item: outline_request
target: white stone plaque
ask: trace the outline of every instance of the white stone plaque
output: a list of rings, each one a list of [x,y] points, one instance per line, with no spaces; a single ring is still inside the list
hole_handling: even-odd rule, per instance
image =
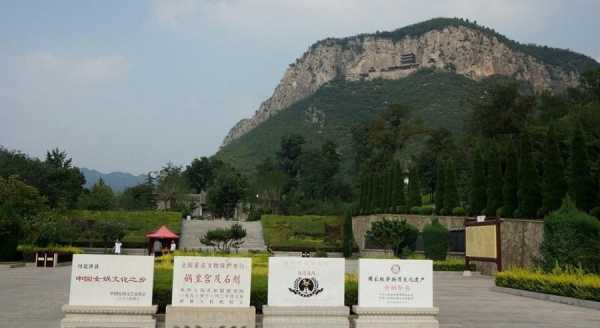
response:
[[[344,291],[345,263],[343,258],[309,258],[287,257],[270,257],[269,261],[268,292],[268,306],[344,306]]]
[[[359,307],[393,307],[416,308],[433,308],[433,261],[429,260],[391,260],[359,259]]]
[[[172,306],[201,307],[246,307],[250,306],[251,271],[252,263],[250,258],[208,257],[183,257],[175,256],[174,262],[172,301]]]
[[[154,256],[97,255],[90,255],[78,254],[73,256],[70,289],[69,305],[94,306],[152,306],[152,299],[154,264]]]

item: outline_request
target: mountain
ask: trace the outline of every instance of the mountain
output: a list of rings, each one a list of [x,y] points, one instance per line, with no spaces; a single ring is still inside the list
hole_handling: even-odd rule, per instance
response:
[[[117,172],[107,173],[109,174],[102,173],[96,170],[84,168],[80,168],[81,173],[84,175],[86,181],[85,188],[91,188],[100,178],[116,192],[120,192],[126,189],[126,188],[134,186],[144,182],[146,178],[145,174],[136,176],[129,173]]]
[[[462,19],[437,18],[389,32],[381,32],[338,39],[330,38],[315,43],[298,59],[289,66],[272,96],[261,104],[252,118],[242,120],[228,133],[217,156],[239,167],[250,167],[266,156],[274,155],[282,135],[293,132],[302,134],[306,139],[318,144],[326,137],[338,143],[341,153],[351,152],[350,131],[355,123],[366,121],[391,103],[399,103],[416,109],[415,115],[431,126],[442,126],[454,131],[461,131],[465,115],[470,108],[469,98],[480,93],[488,82],[499,77],[514,79],[527,83],[536,91],[549,90],[557,92],[577,85],[580,74],[586,70],[600,65],[589,57],[566,50],[533,45],[525,45],[508,39],[493,30]]]

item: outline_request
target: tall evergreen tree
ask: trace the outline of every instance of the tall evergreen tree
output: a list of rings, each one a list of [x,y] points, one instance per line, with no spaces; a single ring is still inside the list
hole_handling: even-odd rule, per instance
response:
[[[395,191],[394,196],[395,206],[397,211],[401,211],[406,205],[404,179],[400,163],[395,163],[395,177],[394,181]]]
[[[346,210],[345,214],[343,230],[343,248],[344,258],[348,258],[352,256],[353,241],[354,239],[353,235],[352,222],[352,213],[350,210]]]
[[[375,187],[374,189],[375,182],[374,180],[375,178],[373,174],[369,174],[368,178],[367,189],[366,205],[368,214],[372,214],[374,210],[375,206]]]
[[[393,195],[393,167],[391,167],[386,170],[385,175],[385,205],[384,207],[386,212],[391,212]]]
[[[366,177],[361,178],[360,186],[360,190],[359,203],[358,207],[359,209],[359,213],[363,214],[365,213],[366,205],[366,191],[367,181],[368,181]]]
[[[502,191],[503,197],[502,216],[510,218],[513,217],[518,206],[518,159],[513,142],[510,142],[505,161],[505,168]]]
[[[487,198],[486,215],[494,218],[497,214],[497,210],[502,206],[502,188],[503,184],[502,169],[498,153],[497,146],[491,143],[488,156],[487,186]]]
[[[565,180],[565,175],[563,161],[561,156],[557,138],[553,128],[550,128],[546,136],[543,153],[543,166],[542,189],[542,213],[546,214],[561,207],[562,201],[566,194],[567,190],[567,184]]]
[[[422,205],[422,200],[421,196],[419,176],[416,166],[412,167],[409,173],[408,196],[408,205],[409,209],[413,207]]]
[[[440,214],[444,208],[444,195],[445,181],[444,177],[445,169],[445,162],[439,157],[436,164],[436,179],[434,199],[436,213]]]
[[[532,151],[529,137],[526,133],[522,133],[520,141],[520,157],[519,162],[518,187],[518,202],[517,217],[530,218],[536,218],[541,205],[541,197],[538,172],[532,155]]]
[[[596,192],[589,162],[587,155],[585,139],[581,128],[576,128],[572,139],[571,146],[569,173],[569,194],[574,201],[577,207],[585,211],[589,211],[592,208],[595,201]]]
[[[460,200],[457,187],[456,180],[456,171],[454,163],[452,159],[449,159],[446,164],[445,174],[444,201],[444,214],[452,214],[453,209],[460,206]]]
[[[470,215],[476,215],[481,214],[486,206],[487,199],[486,188],[485,169],[480,147],[477,147],[473,155],[473,160],[471,176],[471,185],[469,198],[470,206]]]

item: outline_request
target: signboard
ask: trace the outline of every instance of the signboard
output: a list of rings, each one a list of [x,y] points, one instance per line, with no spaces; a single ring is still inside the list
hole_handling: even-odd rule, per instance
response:
[[[345,259],[341,258],[309,258],[287,257],[270,257],[269,261],[268,292],[268,306],[344,306]]]
[[[430,260],[391,260],[359,259],[359,307],[391,307],[414,308],[429,308],[433,307],[433,262]]]
[[[73,254],[70,290],[69,305],[100,306],[152,306],[152,301],[154,256],[93,255]]]
[[[251,271],[252,267],[251,258],[201,257],[183,257],[175,256],[174,261],[172,300],[172,306],[203,307],[250,307]]]
[[[482,222],[478,222],[475,220],[465,220],[465,264],[468,269],[471,261],[492,262],[496,263],[496,267],[497,271],[502,271],[501,227],[502,219],[494,218]]]

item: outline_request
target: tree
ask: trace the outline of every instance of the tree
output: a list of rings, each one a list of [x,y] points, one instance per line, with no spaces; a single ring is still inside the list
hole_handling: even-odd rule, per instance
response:
[[[438,158],[436,166],[437,166],[436,173],[436,178],[435,193],[434,197],[436,213],[441,214],[444,208],[444,197],[445,179],[444,175],[445,171],[445,162],[440,158]]]
[[[346,210],[344,216],[343,239],[343,248],[344,258],[348,258],[352,256],[353,242],[354,241],[352,225],[352,213],[350,210]]]
[[[184,174],[189,183],[189,186],[194,189],[198,193],[205,191],[212,184],[215,174],[216,170],[223,165],[222,161],[213,157],[212,158],[202,157],[199,159],[194,159],[186,168]]]
[[[412,247],[418,236],[418,232],[417,228],[407,223],[406,220],[398,221],[400,220],[389,220],[384,218],[382,221],[373,222],[370,229],[366,233],[366,238],[372,241],[384,249],[393,251],[396,256],[401,255],[403,250],[408,247]]]
[[[208,189],[207,204],[214,216],[226,218],[231,218],[235,215],[235,210],[238,204],[243,198],[246,192],[247,186],[246,179],[232,167],[227,166],[218,170],[212,187]]]
[[[300,157],[302,153],[305,142],[304,138],[300,135],[296,134],[292,134],[285,136],[281,139],[280,148],[277,154],[280,169],[285,173],[286,173],[291,180],[295,179],[300,168]]]
[[[270,158],[266,158],[262,163],[257,166],[257,172],[253,186],[258,201],[261,207],[269,213],[278,214],[280,211],[282,198],[288,179],[287,175],[276,166]]]
[[[186,195],[190,192],[190,188],[182,172],[182,167],[176,166],[169,162],[166,166],[163,167],[159,173],[158,180],[158,184],[156,188],[156,196],[158,201],[162,201],[166,206],[166,208],[172,209],[176,209],[180,206],[184,205],[188,201]],[[181,213],[185,215],[189,213]]]
[[[126,210],[144,210],[155,209],[156,205],[154,193],[154,185],[151,174],[148,175],[148,180],[144,183],[125,189],[119,198],[119,207]]]
[[[102,241],[106,250],[115,240],[124,238],[126,230],[125,224],[111,220],[103,220],[96,223],[95,228]]]
[[[531,218],[537,217],[538,211],[541,205],[541,198],[538,174],[532,155],[531,145],[528,134],[521,134],[520,145],[520,150],[518,188],[518,207],[516,217]]]
[[[432,222],[424,226],[422,234],[423,238],[424,250],[426,258],[433,260],[445,260],[447,256],[449,240],[449,233],[447,228],[441,224],[436,217]]]
[[[571,142],[570,164],[569,171],[569,194],[574,201],[577,207],[587,212],[593,207],[595,200],[596,193],[593,179],[591,172],[586,149],[586,143],[581,128],[576,128],[573,136]]]
[[[106,185],[101,177],[92,187],[89,193],[85,193],[80,196],[78,207],[83,209],[92,210],[109,210],[114,208],[115,204],[115,197],[113,192],[110,186]]]
[[[518,160],[515,149],[512,142],[510,142],[506,158],[502,192],[503,194],[503,204],[501,214],[504,217],[514,217],[514,214],[518,206]]]
[[[470,201],[470,215],[476,215],[481,214],[486,207],[487,201],[486,183],[485,174],[485,168],[483,159],[480,147],[477,147],[473,154],[473,161],[471,173],[471,181],[469,203]]]
[[[416,167],[412,167],[409,173],[408,194],[408,205],[409,209],[413,207],[422,205],[422,200],[420,188],[419,174]]]
[[[562,201],[567,193],[567,184],[565,180],[565,175],[563,162],[554,128],[550,128],[546,135],[543,152],[543,165],[542,188],[542,214],[546,214],[560,208]]]
[[[40,191],[47,196],[50,206],[54,208],[72,208],[76,206],[79,196],[83,191],[83,186],[85,183],[85,178],[78,168],[72,166],[72,159],[63,151],[57,148],[47,152],[45,163],[47,170],[44,182],[40,187]]]
[[[444,187],[444,208],[443,212],[446,214],[451,214],[454,208],[460,206],[460,200],[456,183],[456,171],[453,160],[449,159],[446,163],[446,167],[444,177],[445,186]]]
[[[405,189],[404,179],[402,169],[400,163],[395,163],[394,168],[394,193],[393,197],[395,212],[401,213],[406,204],[405,192],[404,187]]]
[[[502,169],[496,145],[491,143],[488,158],[487,191],[487,197],[486,216],[495,217],[498,209],[502,206],[502,188],[503,184],[502,173]]]
[[[600,69],[590,70],[585,72],[581,75],[580,80],[582,88],[590,98],[596,101],[600,101]]]

